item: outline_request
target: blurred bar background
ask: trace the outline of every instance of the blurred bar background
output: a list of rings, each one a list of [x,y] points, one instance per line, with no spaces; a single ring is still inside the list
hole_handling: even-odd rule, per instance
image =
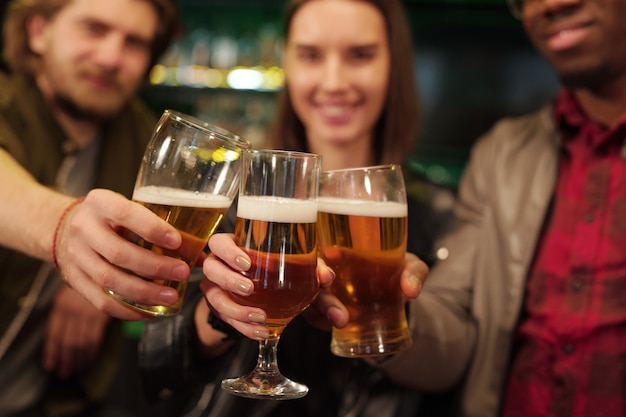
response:
[[[473,142],[502,116],[519,114],[535,109],[556,94],[559,84],[552,70],[529,44],[518,21],[511,16],[504,0],[404,0],[413,34],[415,49],[406,53],[414,57],[421,104],[421,129],[418,144],[408,160],[406,173],[420,184],[427,182],[453,195]],[[240,134],[256,147],[264,146],[273,114],[275,99],[283,84],[283,74],[281,69],[283,0],[178,0],[181,14],[180,34],[161,61],[151,70],[149,83],[141,93],[158,116],[166,107],[191,114]],[[118,385],[112,394],[114,403],[119,405],[118,417],[134,417],[146,415],[136,363],[137,340],[142,329],[142,322],[126,322],[128,346]],[[0,17],[8,1],[0,0]],[[407,187],[415,185],[409,180]]]
[[[407,163],[411,173],[443,186],[455,188],[471,144],[501,116],[519,114],[535,108],[554,95],[558,88],[558,82],[552,71],[531,47],[522,31],[521,24],[510,15],[504,0],[404,0],[413,33],[415,50],[406,52],[414,56],[420,93],[422,126],[418,145]],[[283,82],[281,60],[283,0],[178,0],[181,7],[181,31],[176,41],[161,61],[151,72],[150,84],[142,93],[157,113],[168,107],[192,114],[236,132],[250,141],[257,147],[263,146],[267,138],[267,129],[273,117],[274,102]]]

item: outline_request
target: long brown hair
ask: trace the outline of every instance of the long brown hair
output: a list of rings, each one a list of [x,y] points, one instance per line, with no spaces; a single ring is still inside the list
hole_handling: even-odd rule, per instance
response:
[[[33,15],[40,15],[49,20],[72,0],[14,0],[8,6],[3,27],[4,45],[4,58],[11,71],[22,72],[33,75],[40,61],[39,56],[33,53],[29,47],[27,29],[27,22]],[[175,0],[145,0],[156,8],[159,18],[158,29],[152,47],[152,57],[151,64],[154,64],[169,45],[178,23]]]
[[[411,32],[400,0],[354,0],[371,4],[377,8],[384,17],[388,36],[390,55],[390,71],[387,96],[384,108],[374,128],[373,137],[373,154],[377,159],[374,163],[402,163],[413,148],[418,128],[418,96],[413,63],[413,49]],[[286,87],[278,95],[277,113],[270,134],[273,146],[278,148],[304,151],[308,150],[305,128],[295,112]],[[286,7],[283,27],[286,42],[289,35],[292,19],[301,6],[312,0],[289,0]]]

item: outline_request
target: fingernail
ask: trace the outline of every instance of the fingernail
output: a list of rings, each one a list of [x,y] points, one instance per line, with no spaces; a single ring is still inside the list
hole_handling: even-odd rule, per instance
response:
[[[251,264],[249,260],[241,256],[238,256],[235,261],[236,265],[240,267],[242,271],[246,271],[250,268]]]
[[[247,281],[242,280],[237,283],[237,288],[241,294],[245,295],[249,295],[252,291],[253,289],[253,285],[248,281]]]
[[[329,270],[331,275],[332,275],[332,279],[331,283],[332,282],[335,280],[336,276],[336,274],[334,270],[331,269]]]
[[[265,315],[264,315],[260,313],[251,313],[248,315],[248,319],[252,322],[261,324],[265,323],[266,319]]]
[[[171,289],[168,290],[164,289],[159,294],[159,299],[162,303],[166,305],[170,305],[177,301],[178,297],[178,295],[176,291]]]
[[[263,328],[264,329],[256,329],[254,332],[255,336],[259,339],[268,339],[269,337],[269,332],[267,329]]]
[[[333,326],[338,327],[342,324],[343,324],[344,319],[342,316],[342,312],[339,308],[335,307],[330,307],[327,312],[327,317]]]
[[[411,289],[416,292],[420,290],[421,285],[419,280],[417,276],[414,275],[410,275],[408,279],[408,283]]]
[[[190,271],[188,266],[186,265],[176,265],[172,270],[172,274],[174,278],[182,279],[186,279],[189,275]]]
[[[171,248],[177,248],[181,243],[180,235],[177,233],[169,232],[165,234],[165,241],[167,246]]]

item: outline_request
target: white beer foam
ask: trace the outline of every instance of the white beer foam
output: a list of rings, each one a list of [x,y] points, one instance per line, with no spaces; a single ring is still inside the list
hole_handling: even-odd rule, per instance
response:
[[[202,208],[228,208],[231,204],[231,200],[225,196],[212,194],[204,192],[196,192],[187,190],[183,190],[169,187],[153,186],[145,186],[134,190],[133,196],[133,200],[150,204],[159,204],[173,206],[195,207]]]
[[[253,220],[287,223],[315,223],[317,219],[317,204],[315,200],[307,200],[268,196],[239,196],[237,212],[237,217]]]
[[[318,210],[323,212],[344,215],[350,215],[387,218],[404,217],[408,215],[407,205],[399,202],[383,201],[369,201],[356,199],[352,199],[332,197],[318,197]]]

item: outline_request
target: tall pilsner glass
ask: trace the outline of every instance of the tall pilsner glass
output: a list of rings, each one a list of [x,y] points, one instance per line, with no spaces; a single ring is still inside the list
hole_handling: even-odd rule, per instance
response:
[[[400,279],[405,263],[407,232],[407,208],[405,188],[401,168],[395,164],[370,167],[322,172],[320,176],[320,193],[318,201],[318,225],[320,257],[335,271],[336,277],[331,287],[332,291],[349,310],[349,323],[345,328],[332,330],[331,351],[338,356],[357,357],[387,355],[409,347],[411,343],[400,284]]]
[[[136,181],[133,200],[145,206],[178,229],[182,236],[182,244],[177,250],[169,250],[158,247],[127,230],[120,231],[125,238],[136,244],[158,253],[184,260],[193,268],[211,236],[218,226],[237,193],[241,168],[241,152],[250,145],[234,134],[190,116],[166,109],[158,123],[146,150]],[[178,314],[187,285],[187,281],[153,280],[158,284],[175,288],[179,296],[177,302],[171,305],[146,305],[135,302],[109,290],[110,294],[123,303],[134,309],[156,316],[168,316]]]
[[[254,294],[245,297],[231,294],[239,303],[261,308],[267,313],[266,326],[271,337],[260,342],[258,361],[254,370],[246,376],[222,380],[222,388],[230,392],[244,397],[274,399],[288,399],[303,397],[309,391],[305,385],[289,380],[280,373],[277,363],[277,346],[281,333],[291,320],[309,306],[319,291],[319,283],[315,273],[317,261],[316,241],[317,199],[319,174],[321,157],[314,154],[294,152],[257,150],[243,152],[243,170],[238,203],[235,236],[237,242],[250,256],[252,267],[244,274],[254,282]]]

